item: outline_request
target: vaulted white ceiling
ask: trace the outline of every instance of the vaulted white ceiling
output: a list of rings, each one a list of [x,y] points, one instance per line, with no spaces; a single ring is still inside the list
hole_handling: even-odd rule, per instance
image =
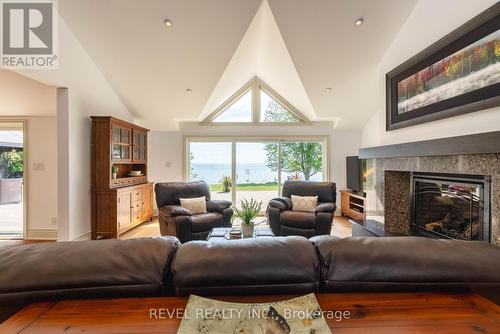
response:
[[[179,122],[201,120],[252,77],[258,76],[312,120],[337,120],[338,127],[344,129],[359,129],[372,111],[369,107],[375,100],[376,66],[418,0],[269,0],[269,4],[260,0],[84,0],[65,0],[59,2],[61,15],[112,86],[139,122],[155,130],[176,130]],[[353,26],[354,19],[363,16],[366,23],[358,29]],[[162,23],[167,18],[172,20],[174,27],[166,28]],[[327,87],[334,89],[329,94],[323,90]],[[193,93],[185,92],[189,87]]]
[[[206,104],[199,119],[205,118],[241,87],[254,77],[258,77],[280,94],[309,119],[317,118],[308,96],[286,47],[267,1],[263,1],[238,47]]]

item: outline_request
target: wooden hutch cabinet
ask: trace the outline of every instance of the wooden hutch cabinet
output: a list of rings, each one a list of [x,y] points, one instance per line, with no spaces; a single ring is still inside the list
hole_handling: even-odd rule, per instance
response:
[[[153,183],[148,183],[147,172],[147,134],[149,130],[112,117],[97,117],[91,117],[92,121],[92,239],[109,238],[116,238],[121,234],[142,223],[152,219],[153,213]],[[116,177],[113,177],[112,168],[117,168]],[[140,171],[140,175],[131,175],[132,171]]]

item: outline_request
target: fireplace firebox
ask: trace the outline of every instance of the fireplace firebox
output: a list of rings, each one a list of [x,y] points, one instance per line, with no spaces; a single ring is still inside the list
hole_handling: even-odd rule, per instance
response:
[[[411,225],[413,234],[429,237],[468,240],[480,240],[490,242],[490,192],[491,176],[429,173],[413,172],[411,176],[411,191],[412,195],[411,216]]]

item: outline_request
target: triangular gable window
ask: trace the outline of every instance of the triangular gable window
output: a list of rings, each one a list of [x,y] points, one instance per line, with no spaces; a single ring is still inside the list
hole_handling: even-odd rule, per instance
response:
[[[209,116],[203,121],[206,123],[300,123],[309,122],[299,111],[263,82],[259,78],[255,77],[226,101]]]
[[[213,122],[252,122],[252,91],[249,91],[243,95],[236,100],[226,108],[223,112],[213,119]]]
[[[300,120],[293,114],[289,111],[279,102],[264,91],[260,89],[260,122],[300,122]]]

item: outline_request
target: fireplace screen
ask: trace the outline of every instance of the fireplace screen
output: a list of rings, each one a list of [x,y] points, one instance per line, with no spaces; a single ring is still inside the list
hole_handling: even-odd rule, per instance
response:
[[[482,240],[489,241],[489,182],[487,177],[456,176],[448,176],[413,174],[413,190],[412,223],[414,231],[427,236],[442,238],[449,238],[465,240]]]

